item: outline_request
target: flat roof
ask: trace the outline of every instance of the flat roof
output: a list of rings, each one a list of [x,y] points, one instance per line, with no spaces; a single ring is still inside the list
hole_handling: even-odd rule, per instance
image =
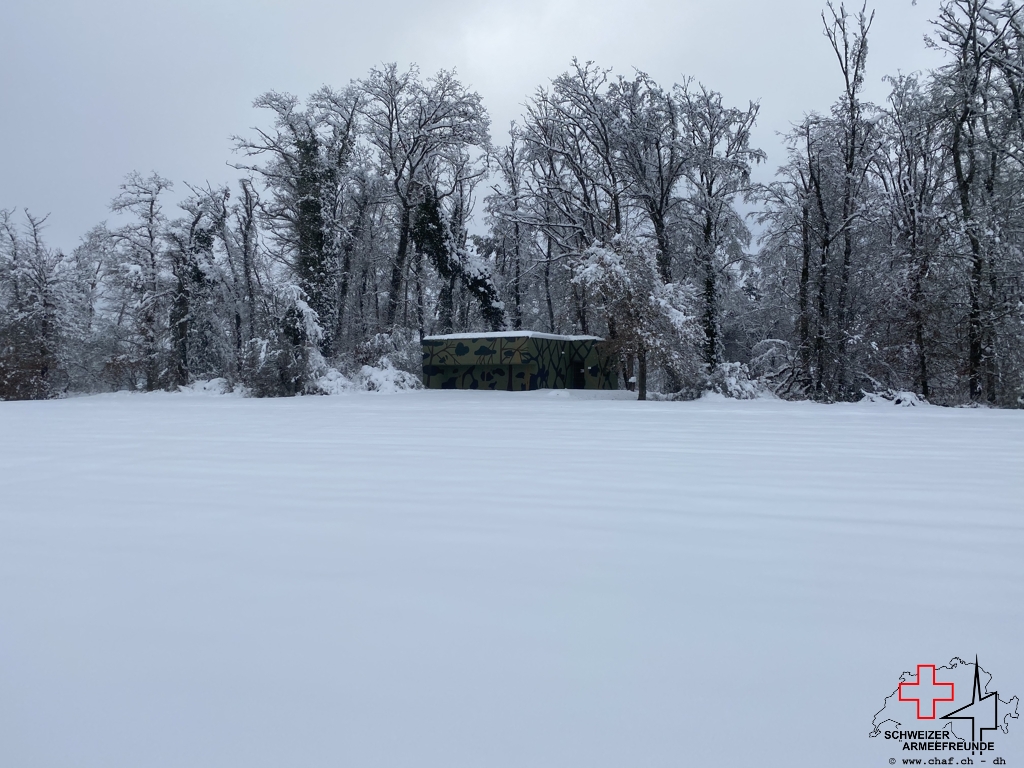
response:
[[[464,340],[502,338],[533,338],[570,341],[583,341],[587,340],[600,341],[605,340],[599,337],[586,335],[558,335],[529,331],[502,331],[498,332],[480,332],[425,336],[421,341]]]

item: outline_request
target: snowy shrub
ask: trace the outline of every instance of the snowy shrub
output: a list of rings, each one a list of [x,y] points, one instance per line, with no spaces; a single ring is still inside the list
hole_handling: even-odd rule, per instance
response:
[[[708,377],[707,391],[715,392],[724,396],[736,399],[752,399],[766,395],[770,392],[763,382],[751,377],[748,368],[745,364],[734,362],[720,363]]]
[[[422,362],[422,350],[418,334],[412,331],[403,331],[397,330],[391,333],[379,333],[356,345],[352,359],[355,369],[365,366],[376,367],[393,367],[411,373],[420,373]]]
[[[350,379],[335,368],[330,368],[316,380],[310,390],[313,394],[334,395],[345,394],[353,392],[373,392],[389,394],[422,388],[422,384],[418,376],[395,367],[385,356],[375,365],[363,365]]]
[[[364,365],[353,380],[357,389],[374,392],[385,393],[393,393],[423,388],[419,377],[413,374],[395,367],[386,356],[380,362],[379,366],[372,366]]]
[[[247,390],[243,386],[233,387],[227,379],[219,377],[207,380],[198,380],[188,385],[183,385],[178,387],[178,392],[191,395],[220,395],[235,394],[242,395],[247,394]]]
[[[913,392],[888,389],[880,392],[865,392],[861,402],[874,403],[890,403],[897,406],[906,407],[914,407],[920,405],[929,405],[928,401],[919,395]]]
[[[272,330],[267,337],[254,339],[245,346],[241,358],[239,377],[241,383],[250,390],[253,396],[260,397],[290,396],[310,391],[310,383],[318,380],[327,369],[317,350],[296,342],[295,334],[288,332],[287,320],[283,331]]]
[[[315,390],[316,394],[330,395],[336,395],[346,393],[352,391],[355,386],[351,379],[347,377],[335,368],[329,368],[315,383]]]
[[[256,397],[288,396],[319,391],[317,382],[329,369],[318,348],[323,335],[323,330],[314,311],[310,308],[299,288],[288,284],[275,297],[276,313],[262,335],[246,343],[240,353],[238,379]]]
[[[782,399],[795,400],[807,398],[810,383],[800,364],[799,358],[791,344],[781,339],[767,339],[753,346],[751,359],[747,367],[749,376],[759,381],[766,389]]]

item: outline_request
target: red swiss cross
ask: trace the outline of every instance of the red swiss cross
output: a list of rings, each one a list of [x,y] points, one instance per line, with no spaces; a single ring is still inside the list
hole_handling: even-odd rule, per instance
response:
[[[954,684],[935,681],[936,669],[935,665],[919,664],[917,668],[917,683],[901,682],[899,686],[899,702],[917,701],[917,719],[922,720],[931,720],[936,719],[936,702],[950,702],[954,700]]]

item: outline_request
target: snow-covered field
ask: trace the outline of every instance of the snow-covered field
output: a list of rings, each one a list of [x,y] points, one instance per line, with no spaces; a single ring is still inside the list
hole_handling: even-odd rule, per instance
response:
[[[114,395],[35,403],[0,403],[0,766],[441,768],[727,766],[884,766],[900,753],[868,737],[872,720],[905,669],[977,654],[1003,695],[1024,696],[1024,412],[708,399],[690,403],[639,402],[566,393],[425,392],[255,401],[230,396]],[[999,741],[1010,766],[1024,760],[1024,716]]]

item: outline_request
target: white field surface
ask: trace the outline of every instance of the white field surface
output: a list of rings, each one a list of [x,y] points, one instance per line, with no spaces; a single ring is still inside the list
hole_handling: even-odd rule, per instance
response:
[[[0,766],[8,767],[555,768],[718,766],[884,766],[901,752],[867,733],[904,669],[978,654],[1003,698],[1024,695],[1024,412],[708,399],[691,403],[637,402],[612,395],[425,391],[255,401],[230,396],[114,395],[35,403],[0,403]],[[1024,711],[998,743],[1010,767],[1024,760]]]

